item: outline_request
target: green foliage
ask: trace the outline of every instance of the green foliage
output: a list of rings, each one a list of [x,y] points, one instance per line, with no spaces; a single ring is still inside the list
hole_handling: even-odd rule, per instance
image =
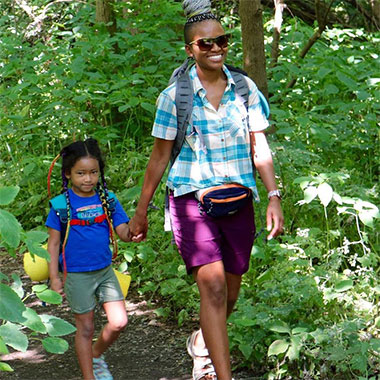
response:
[[[48,353],[64,353],[68,347],[68,343],[63,339],[57,337],[69,334],[75,331],[75,327],[62,319],[47,315],[39,315],[31,308],[25,305],[27,299],[32,296],[36,296],[41,301],[53,304],[62,304],[62,296],[48,288],[46,284],[33,286],[31,294],[25,294],[23,285],[19,276],[14,273],[11,278],[0,272],[0,346],[0,354],[8,354],[8,346],[16,350],[26,352],[30,339],[36,339],[41,340],[43,346]],[[46,240],[47,234],[43,232],[31,231],[25,234],[17,220],[12,213],[7,212],[0,215],[6,215],[7,219],[2,220],[0,231],[0,247],[6,248],[10,252],[19,247],[20,241],[29,247],[33,247],[36,254],[43,255],[46,251],[39,246]],[[0,192],[0,205],[8,205],[13,201],[19,192],[19,187],[1,187]],[[0,371],[14,371],[7,363],[0,362]],[[4,254],[1,249],[0,254]]]
[[[276,130],[269,138],[273,151],[279,182],[284,194],[283,206],[286,222],[286,235],[269,243],[261,233],[253,250],[250,270],[244,277],[239,302],[229,321],[231,350],[241,365],[253,368],[269,379],[301,378],[316,379],[346,378],[371,379],[378,375],[380,329],[379,306],[378,168],[379,164],[377,119],[379,110],[378,35],[350,29],[328,29],[302,60],[298,54],[315,30],[294,17],[283,25],[278,66],[268,69],[272,123]],[[28,250],[41,257],[48,255],[41,245],[47,238],[41,228],[48,212],[46,177],[50,162],[66,142],[92,135],[99,140],[107,158],[106,180],[109,186],[117,195],[129,215],[133,215],[153,140],[149,137],[157,95],[166,86],[170,73],[185,57],[182,41],[182,14],[179,2],[138,0],[116,3],[117,32],[111,37],[106,27],[95,23],[93,6],[82,2],[66,3],[44,21],[44,30],[33,38],[26,38],[24,33],[29,21],[23,14],[0,4],[0,68],[2,104],[0,108],[0,188],[0,250],[14,256]],[[198,312],[198,291],[171,241],[171,235],[163,232],[164,178],[149,210],[150,230],[147,241],[140,244],[121,243],[117,266],[132,273],[132,285],[149,299],[163,301],[155,313],[162,317],[175,317],[180,325]],[[22,280],[0,274],[0,318],[4,320],[0,330],[0,352],[7,353],[7,346],[25,349],[25,337],[43,336],[42,344],[49,352],[63,353],[68,345],[60,336],[72,332],[72,327],[49,316],[42,316],[26,306]],[[231,63],[242,66],[240,28],[236,11],[224,12],[233,2],[223,1],[220,5],[223,22],[234,35],[229,57]],[[33,295],[52,303],[61,301],[43,285],[33,286]],[[256,222],[259,230],[263,227],[266,203],[256,205]],[[53,194],[57,194],[61,187],[58,162],[52,176]],[[265,23],[268,58],[272,32],[272,20]],[[285,86],[294,78],[298,80],[293,88]],[[11,370],[6,363],[0,363],[0,370]],[[265,189],[260,185],[261,198],[266,199]]]

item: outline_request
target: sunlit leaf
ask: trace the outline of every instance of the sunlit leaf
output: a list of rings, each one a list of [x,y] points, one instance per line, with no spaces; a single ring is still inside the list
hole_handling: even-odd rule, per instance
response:
[[[7,345],[10,346],[16,350],[23,352],[27,351],[28,344],[28,340],[27,336],[20,331],[21,327],[22,326],[9,322],[5,324],[0,326],[0,335],[4,340]]]
[[[314,186],[308,186],[304,191],[304,200],[306,203],[310,203],[311,202],[315,199],[318,194],[318,191],[316,187]]]
[[[278,322],[273,324],[269,326],[269,330],[276,332],[282,333],[286,333],[290,334],[290,329],[288,325],[287,324],[280,321]]]
[[[0,362],[0,373],[1,371],[8,372],[14,372],[14,370],[12,368],[9,364],[4,362]]]
[[[46,327],[47,331],[50,336],[61,336],[65,335],[70,334],[76,331],[76,329],[73,325],[68,322],[67,322],[60,318],[49,315],[43,314],[41,315],[40,316],[41,320]]]
[[[18,186],[10,186],[8,187],[0,187],[0,205],[7,205],[11,203],[14,200],[18,193],[20,189]]]
[[[331,200],[333,196],[333,190],[331,186],[325,182],[318,186],[318,190],[317,190],[319,198],[324,207],[327,207]]]
[[[350,280],[346,280],[340,281],[340,282],[336,284],[335,289],[336,292],[344,292],[352,288],[353,286],[353,281],[349,279]]]
[[[68,350],[69,346],[67,341],[61,338],[53,337],[49,337],[42,340],[42,344],[45,350],[50,353],[57,354],[62,354],[66,352]]]
[[[284,340],[276,340],[269,346],[268,351],[268,356],[277,355],[286,352],[289,346],[289,342],[288,342]]]
[[[19,245],[20,241],[20,237],[21,227],[14,215],[9,212],[5,210],[0,209],[0,234],[2,238],[8,244],[13,248],[15,248]]]
[[[17,322],[22,323],[25,319],[22,314],[26,309],[25,305],[22,302],[17,293],[8,286],[4,284],[0,283],[0,318],[6,321]]]

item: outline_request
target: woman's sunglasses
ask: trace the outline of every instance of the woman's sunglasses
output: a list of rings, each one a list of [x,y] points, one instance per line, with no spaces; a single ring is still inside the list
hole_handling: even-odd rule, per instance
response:
[[[229,34],[225,34],[214,38],[200,38],[189,43],[188,45],[197,45],[201,51],[210,51],[215,43],[221,48],[226,48],[228,45],[229,40],[230,36]]]

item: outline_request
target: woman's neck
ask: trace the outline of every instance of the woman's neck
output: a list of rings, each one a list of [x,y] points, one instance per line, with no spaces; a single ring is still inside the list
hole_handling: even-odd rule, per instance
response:
[[[196,65],[197,74],[202,84],[206,83],[211,84],[215,84],[219,82],[221,80],[225,81],[226,80],[226,76],[223,70],[224,69],[216,70],[209,70],[199,67],[201,66]]]

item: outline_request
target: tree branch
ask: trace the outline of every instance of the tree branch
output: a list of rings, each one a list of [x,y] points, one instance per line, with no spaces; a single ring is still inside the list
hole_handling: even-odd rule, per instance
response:
[[[314,44],[321,36],[323,32],[326,28],[328,17],[328,15],[331,9],[332,4],[334,0],[331,0],[329,5],[326,10],[326,11],[323,16],[320,12],[320,4],[319,0],[315,0],[315,4],[318,24],[318,28],[310,38],[307,43],[302,50],[300,54],[300,58],[303,59]],[[295,84],[297,80],[296,78],[292,78],[290,82],[287,84],[286,88],[292,88]]]
[[[283,0],[274,0],[275,10],[274,24],[273,39],[271,53],[271,67],[275,67],[277,65],[279,54],[279,45],[281,29],[283,18],[283,11],[287,6],[283,2]]]

